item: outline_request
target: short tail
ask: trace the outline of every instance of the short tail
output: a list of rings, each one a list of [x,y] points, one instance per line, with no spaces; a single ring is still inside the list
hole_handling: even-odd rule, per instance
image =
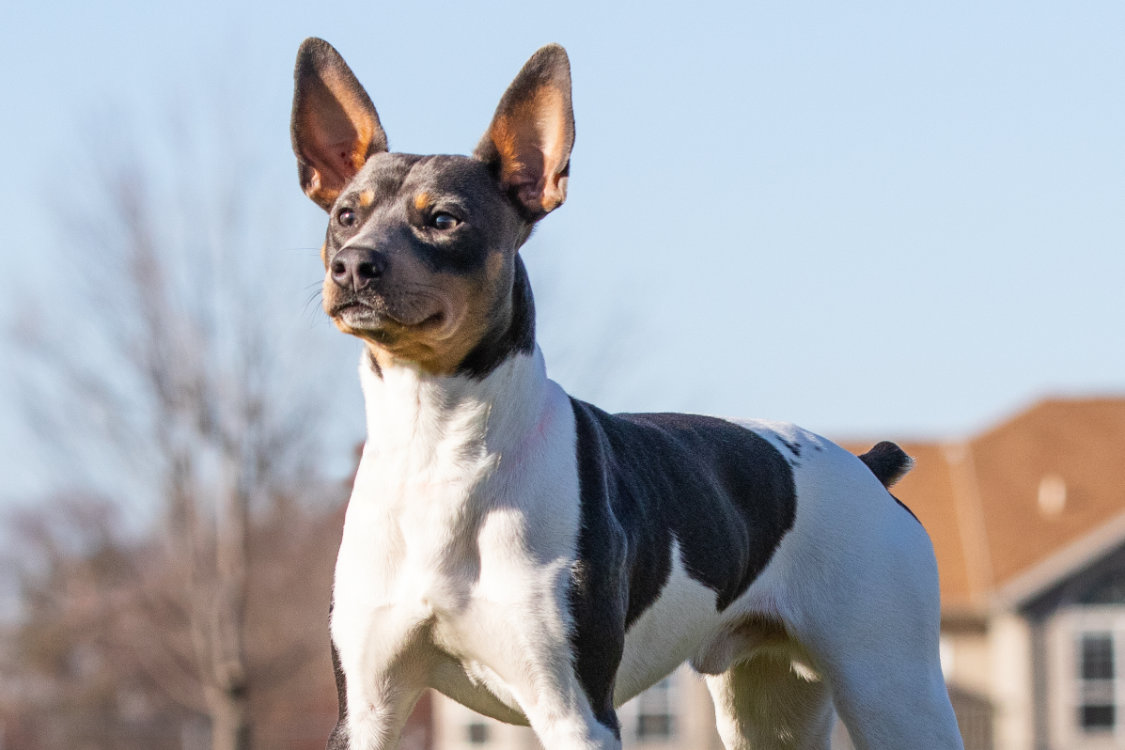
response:
[[[914,460],[895,443],[888,441],[882,441],[867,452],[859,456],[860,459],[886,488],[890,488],[909,472],[914,465]]]

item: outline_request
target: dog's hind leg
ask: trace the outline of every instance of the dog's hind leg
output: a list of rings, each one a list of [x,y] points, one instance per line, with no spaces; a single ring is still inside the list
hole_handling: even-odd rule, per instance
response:
[[[726,750],[827,750],[834,717],[830,691],[827,685],[799,665],[795,666],[785,653],[776,653],[771,650],[734,665],[721,674],[707,677],[706,682],[714,702],[718,729]]]
[[[941,670],[934,617],[920,604],[905,601],[897,608],[873,609],[866,620],[843,630],[836,629],[827,637],[839,640],[819,657],[823,673],[832,688],[835,705],[857,750],[900,750],[904,748],[925,748],[929,750],[963,750],[963,744]]]
[[[863,528],[851,527],[850,568],[843,557],[822,559],[823,569],[842,571],[839,575],[804,581],[803,595],[785,601],[787,631],[804,647],[831,689],[833,700],[857,750],[902,750],[909,747],[930,750],[962,750],[963,744],[943,678],[939,653],[939,594],[937,570],[931,545],[920,524],[904,510],[884,503],[892,511],[881,519],[869,513],[866,539]],[[830,553],[828,546],[821,546],[818,552]]]
[[[857,750],[898,750],[902,748],[923,748],[935,750],[962,750],[963,744],[940,670],[913,663],[908,655],[900,660],[883,655],[878,663],[853,663],[832,675],[836,705]]]
[[[930,539],[917,519],[887,493],[870,468],[837,448],[827,448],[821,452],[810,452],[795,477],[798,493],[798,517],[793,529],[779,547],[773,562],[776,575],[768,584],[769,603],[791,639],[800,643],[831,691],[832,699],[858,750],[961,750],[963,745],[942,675],[939,652],[940,630],[940,594],[937,565]],[[878,470],[886,480],[890,475],[884,467]]]

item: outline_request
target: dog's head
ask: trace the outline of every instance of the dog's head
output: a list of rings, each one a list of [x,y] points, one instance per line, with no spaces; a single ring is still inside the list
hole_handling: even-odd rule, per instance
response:
[[[425,156],[391,153],[373,103],[337,51],[321,39],[307,39],[298,51],[291,129],[301,184],[307,195],[330,215],[322,257],[326,271],[323,289],[324,308],[341,330],[365,340],[378,367],[404,361],[434,374],[484,374],[509,352],[532,347],[531,300],[518,250],[537,221],[564,202],[574,133],[569,66],[565,50],[555,44],[540,49],[525,65],[502,98],[491,124],[472,156]]]

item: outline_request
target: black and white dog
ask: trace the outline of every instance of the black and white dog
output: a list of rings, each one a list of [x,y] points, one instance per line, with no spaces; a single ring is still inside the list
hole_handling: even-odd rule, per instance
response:
[[[573,136],[569,63],[561,46],[544,47],[529,60],[501,100],[493,121],[471,157],[390,153],[375,107],[344,61],[326,41],[310,38],[298,51],[292,133],[303,189],[330,217],[324,249],[324,308],[338,327],[366,343],[360,370],[369,431],[347,513],[336,571],[331,629],[341,712],[329,749],[370,750],[395,747],[402,726],[421,692],[430,686],[486,716],[531,725],[547,750],[608,750],[621,747],[615,708],[687,661],[706,676],[726,748],[826,748],[835,706],[860,749],[945,750],[962,747],[938,658],[939,597],[934,556],[925,530],[884,488],[910,466],[899,448],[883,443],[860,460],[828,441],[790,425],[730,421],[680,414],[611,415],[569,396],[548,377],[535,339],[532,295],[519,251],[537,221],[564,202]]]

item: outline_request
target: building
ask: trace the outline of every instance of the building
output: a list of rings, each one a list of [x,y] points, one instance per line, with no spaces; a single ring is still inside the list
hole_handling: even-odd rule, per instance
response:
[[[952,700],[969,750],[1103,750],[1125,748],[1125,399],[1046,400],[978,435],[956,442],[902,442],[918,464],[894,490],[911,507],[930,532],[939,564],[943,602],[942,657]],[[701,679],[685,667],[620,710],[625,746],[639,750],[709,750],[721,747],[714,731],[710,701]],[[432,706],[434,747],[444,750],[521,750],[539,747],[529,730],[494,723],[440,697]],[[834,735],[834,748],[850,747],[842,727]],[[847,447],[862,453],[871,443],[852,442]]]
[[[940,570],[943,605],[943,663],[968,747],[1002,750],[1100,750],[1125,746],[1125,399],[1046,400],[967,441],[903,445],[917,459],[917,467],[895,490],[921,518],[933,540]]]

